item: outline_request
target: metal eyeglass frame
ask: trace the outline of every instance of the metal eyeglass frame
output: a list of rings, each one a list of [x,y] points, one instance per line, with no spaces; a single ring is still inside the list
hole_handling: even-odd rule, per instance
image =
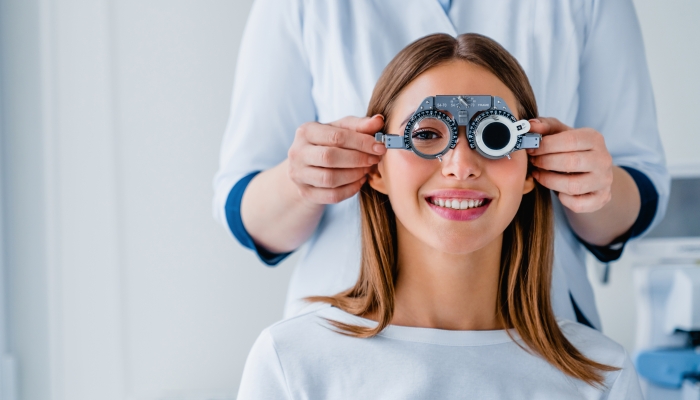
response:
[[[458,126],[467,126],[467,138],[470,148],[475,150],[484,157],[491,159],[510,158],[510,153],[521,149],[534,148],[539,148],[542,135],[535,133],[529,133],[530,125],[527,120],[516,120],[504,100],[497,96],[483,95],[438,95],[425,98],[406,124],[403,135],[389,134],[378,131],[375,135],[375,141],[384,143],[387,149],[402,149],[411,150],[420,157],[427,159],[438,159],[442,162],[442,156],[455,147],[458,141]],[[419,151],[413,146],[411,135],[415,124],[426,118],[440,119],[449,129],[451,137],[446,147],[440,152],[436,154],[425,154]],[[484,141],[483,135],[486,127],[494,123],[499,123],[505,125],[510,133],[509,141],[504,147],[497,149],[490,148]]]

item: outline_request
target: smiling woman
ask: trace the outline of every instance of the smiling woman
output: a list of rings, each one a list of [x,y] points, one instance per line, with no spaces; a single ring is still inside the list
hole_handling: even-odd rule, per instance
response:
[[[333,296],[312,296],[308,301],[329,304],[275,325],[263,332],[249,356],[240,391],[241,398],[447,398],[477,395],[481,398],[638,398],[639,390],[636,374],[623,349],[597,332],[576,323],[555,319],[550,300],[553,248],[553,219],[550,192],[531,177],[527,153],[516,150],[510,158],[490,159],[471,149],[466,140],[461,140],[440,160],[423,158],[410,151],[389,151],[372,170],[360,193],[362,252],[360,275],[354,287]],[[383,114],[387,131],[402,131],[405,117],[427,96],[469,94],[499,96],[519,118],[537,118],[536,101],[525,74],[512,56],[493,40],[473,33],[456,37],[439,34],[420,39],[401,51],[387,67],[375,87],[367,115]],[[466,139],[464,126],[460,126],[459,138]]]

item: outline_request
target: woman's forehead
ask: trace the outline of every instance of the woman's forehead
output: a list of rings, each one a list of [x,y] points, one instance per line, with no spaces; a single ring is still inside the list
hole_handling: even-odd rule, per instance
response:
[[[396,101],[391,120],[396,122],[398,127],[403,126],[420,104],[422,100],[429,96],[442,95],[488,95],[501,97],[505,100],[511,110],[517,111],[517,102],[514,95],[505,84],[487,69],[478,65],[469,62],[458,60],[436,66],[424,72],[408,84],[400,93]]]

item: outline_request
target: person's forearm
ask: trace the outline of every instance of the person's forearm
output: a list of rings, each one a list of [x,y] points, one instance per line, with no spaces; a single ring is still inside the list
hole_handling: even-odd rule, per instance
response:
[[[248,185],[243,195],[241,203],[241,215],[244,226],[255,242],[269,251],[275,253],[286,253],[296,249],[309,238],[316,228],[323,213],[324,205],[316,204],[302,198],[297,187],[289,178],[287,160],[280,164],[255,176]]]
[[[598,211],[587,213],[576,213],[564,207],[569,222],[574,232],[582,239],[588,243],[599,246],[607,245],[630,229],[636,220],[640,210],[641,202],[638,189],[634,180],[623,168],[613,166],[612,199]]]

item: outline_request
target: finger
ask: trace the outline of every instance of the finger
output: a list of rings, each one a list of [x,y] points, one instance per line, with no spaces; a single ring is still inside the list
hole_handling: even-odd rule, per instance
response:
[[[349,129],[327,125],[319,124],[312,129],[308,129],[305,134],[305,137],[309,143],[322,146],[343,148],[347,149],[356,150],[370,154],[383,155],[386,151],[386,146],[376,141],[373,136],[359,133]]]
[[[549,135],[573,129],[555,118],[547,117],[537,117],[539,118],[529,120],[530,124],[530,132],[537,133],[544,135]]]
[[[542,137],[539,148],[527,153],[534,156],[555,153],[560,153],[582,151],[591,150],[595,147],[598,133],[590,128],[580,128],[561,132]]]
[[[384,118],[381,114],[377,114],[371,117],[362,117],[348,116],[328,124],[329,125],[346,129],[366,134],[370,134],[372,135],[380,130],[384,124]]]
[[[541,184],[551,190],[570,195],[580,195],[590,193],[604,188],[606,183],[594,178],[593,173],[564,174],[538,169],[532,172],[533,177]]]
[[[365,153],[360,151],[340,148],[336,147],[318,146],[306,146],[302,151],[302,158],[308,165],[312,166],[328,168],[355,168],[368,167],[378,163],[381,157]]]
[[[569,173],[580,172],[589,172],[594,171],[597,165],[594,152],[590,151],[583,151],[579,152],[555,153],[531,157],[530,160],[533,165],[541,169],[552,171]]]
[[[362,186],[366,181],[368,177],[364,177],[359,180],[337,188],[318,188],[311,186],[302,186],[300,189],[300,194],[305,198],[317,204],[336,204],[358,193]]]
[[[585,213],[598,211],[611,200],[611,193],[609,192],[598,191],[596,192],[580,195],[576,195],[574,196],[563,193],[559,193],[558,197],[561,203],[567,208],[576,213]]]
[[[369,167],[357,168],[331,168],[310,167],[302,169],[301,176],[296,179],[297,182],[318,188],[337,188],[357,181],[364,177],[369,171]]]

